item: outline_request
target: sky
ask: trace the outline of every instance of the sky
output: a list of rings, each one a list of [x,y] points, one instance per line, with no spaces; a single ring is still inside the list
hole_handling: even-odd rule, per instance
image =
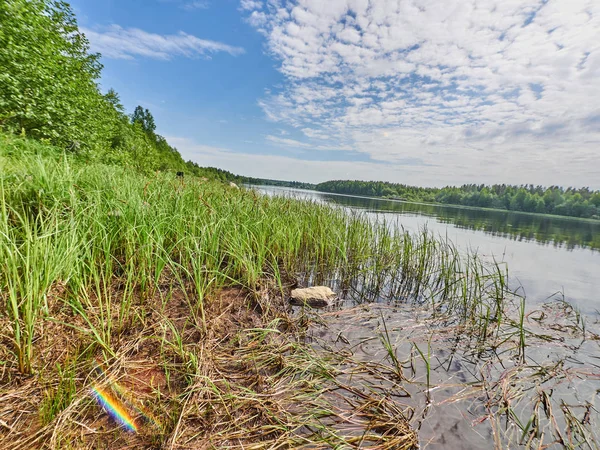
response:
[[[100,84],[104,91],[114,87],[129,113],[139,104],[151,110],[159,132],[187,158],[203,166],[216,166],[241,175],[311,182],[339,179],[381,180],[422,186],[438,186],[483,183],[537,184],[600,188],[600,2],[596,0],[72,0],[72,5],[94,52],[101,52],[104,69]]]

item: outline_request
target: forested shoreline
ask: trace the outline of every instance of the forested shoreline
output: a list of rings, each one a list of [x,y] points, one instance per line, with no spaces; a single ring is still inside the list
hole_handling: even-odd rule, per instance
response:
[[[248,177],[242,177],[244,183],[255,185],[259,185],[281,187],[285,187],[297,189],[304,189],[313,190],[317,187],[315,184],[303,182],[293,181],[279,180],[267,179]]]
[[[458,187],[430,188],[418,187],[395,183],[373,181],[343,180],[336,180],[317,184],[316,190],[322,192],[357,195],[417,202],[435,203],[475,207],[487,208],[585,218],[600,219],[600,191],[594,191],[587,188],[565,188],[558,186],[545,187],[530,185],[516,185],[497,184],[492,186],[469,184]]]

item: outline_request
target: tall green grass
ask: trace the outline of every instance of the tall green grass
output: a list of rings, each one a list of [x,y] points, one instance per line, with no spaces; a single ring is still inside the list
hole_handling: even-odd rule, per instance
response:
[[[163,279],[176,280],[185,290],[191,319],[206,329],[204,299],[221,287],[235,285],[258,292],[264,279],[271,278],[282,289],[285,278],[302,277],[306,283],[327,283],[336,287],[354,301],[407,301],[421,303],[458,321],[487,329],[491,321],[501,321],[508,291],[506,275],[499,264],[485,264],[475,254],[463,255],[448,241],[431,235],[426,229],[414,236],[397,226],[385,223],[372,224],[366,217],[312,202],[258,195],[252,191],[235,189],[220,183],[191,179],[182,181],[165,172],[146,177],[129,168],[82,162],[35,144],[28,148],[21,140],[0,143],[0,156],[4,165],[0,181],[0,287],[3,313],[10,318],[14,354],[20,371],[31,374],[36,328],[44,317],[49,294],[58,285],[66,287],[66,303],[84,320],[87,332],[108,355],[114,352],[114,339],[137,319],[129,314],[135,293],[159,291]],[[118,294],[111,288],[116,281],[125,286]]]
[[[308,315],[295,320],[283,311],[288,290],[295,285],[327,284],[338,291],[344,303],[376,302],[413,304],[456,333],[455,340],[478,356],[494,353],[501,344],[515,345],[522,359],[526,353],[525,304],[509,290],[506,267],[495,261],[483,261],[476,253],[459,251],[450,241],[424,230],[411,234],[396,224],[310,201],[266,196],[218,182],[191,178],[182,180],[169,173],[142,174],[130,168],[90,162],[42,144],[0,136],[0,341],[1,378],[13,399],[36,398],[41,434],[19,435],[20,448],[30,448],[43,441],[59,449],[75,417],[81,420],[90,409],[88,390],[95,383],[108,386],[119,372],[135,378],[138,363],[165,382],[160,389],[141,395],[166,418],[147,428],[152,443],[173,446],[185,417],[205,416],[193,398],[212,398],[216,405],[227,404],[227,431],[220,434],[224,442],[248,433],[241,432],[232,411],[243,412],[254,422],[253,403],[267,414],[255,423],[258,436],[274,424],[283,442],[326,443],[342,446],[361,439],[320,421],[322,416],[344,422],[346,416],[327,401],[306,419],[313,425],[281,411],[297,408],[297,401],[318,406],[337,370],[315,355],[293,362],[296,353],[309,354],[301,340]],[[389,443],[379,448],[412,448],[416,438],[395,402],[381,399],[390,408],[385,415],[370,397],[364,399],[369,424],[378,423],[374,443],[382,434]],[[398,355],[384,321],[382,340],[398,384],[406,380],[402,367],[408,355]],[[266,379],[273,386],[292,386],[278,402],[268,403],[260,388]],[[416,347],[428,369],[435,353],[429,344],[427,353]],[[5,418],[16,410],[8,404],[1,412]],[[17,416],[12,423],[24,423],[31,418]],[[282,414],[290,420],[286,427],[279,423]],[[350,384],[343,387],[351,393],[360,391]],[[243,364],[238,362],[239,352],[247,354]],[[197,430],[193,418],[185,429]],[[252,318],[239,309],[252,308]],[[216,415],[210,427],[221,423]],[[234,301],[226,293],[238,293]],[[263,369],[257,361],[269,361]],[[99,366],[104,376],[94,374]],[[22,380],[31,380],[31,390]]]

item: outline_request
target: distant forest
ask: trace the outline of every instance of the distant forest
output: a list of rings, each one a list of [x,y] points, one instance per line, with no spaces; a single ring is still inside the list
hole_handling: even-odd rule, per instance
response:
[[[457,187],[431,188],[424,188],[386,182],[337,180],[321,183],[316,186],[316,191],[335,193],[368,196],[411,201],[457,205],[549,214],[586,218],[600,219],[600,191],[593,191],[588,188],[564,188],[556,186],[546,187],[530,185],[513,186],[504,184],[491,186],[470,184]]]
[[[315,184],[293,181],[276,180],[268,179],[257,178],[247,177],[241,177],[244,183],[255,185],[264,185],[282,187],[286,187],[298,189],[304,189],[313,190],[317,187]]]

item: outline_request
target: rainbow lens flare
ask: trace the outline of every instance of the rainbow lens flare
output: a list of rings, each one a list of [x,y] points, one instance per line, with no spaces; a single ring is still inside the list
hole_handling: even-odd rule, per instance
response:
[[[95,386],[92,390],[93,395],[109,414],[114,419],[128,430],[132,432],[137,432],[138,430],[134,420],[129,413],[119,401],[113,397],[110,393],[103,389]]]
[[[123,398],[127,405],[133,410],[143,417],[145,421],[150,423],[155,427],[160,429],[160,424],[151,413],[144,408],[142,409],[134,404],[136,403],[132,398],[131,393],[119,385],[116,381],[111,381],[111,387],[116,394]]]

